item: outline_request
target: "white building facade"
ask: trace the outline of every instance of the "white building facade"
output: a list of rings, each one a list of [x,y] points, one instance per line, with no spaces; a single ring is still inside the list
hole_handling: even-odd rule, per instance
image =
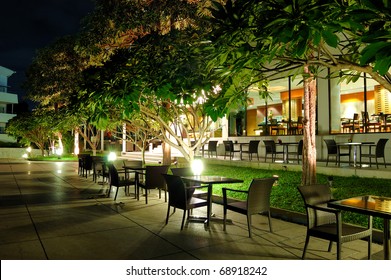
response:
[[[8,79],[11,75],[15,73],[15,72],[7,68],[0,66],[0,141],[5,142],[15,142],[15,138],[8,136],[5,132],[5,127],[9,120],[16,116],[15,111],[15,105],[18,104],[18,95],[13,93],[9,92]]]

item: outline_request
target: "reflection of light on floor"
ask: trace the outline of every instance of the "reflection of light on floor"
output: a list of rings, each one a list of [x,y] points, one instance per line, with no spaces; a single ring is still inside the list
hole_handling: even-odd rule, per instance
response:
[[[62,172],[63,162],[56,162],[57,169],[58,167],[59,169],[57,171],[58,174],[61,174]]]
[[[362,164],[361,167],[369,167],[369,165],[367,164]]]
[[[275,160],[275,163],[284,163],[284,161],[282,160]]]

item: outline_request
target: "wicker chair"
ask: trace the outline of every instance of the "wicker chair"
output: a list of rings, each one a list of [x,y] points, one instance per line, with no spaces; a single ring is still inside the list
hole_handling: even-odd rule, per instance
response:
[[[82,176],[87,178],[88,176],[89,173],[90,175],[92,170],[93,172],[93,157],[90,155],[86,155],[88,156],[83,157],[83,171]]]
[[[110,195],[112,186],[113,187],[117,187],[114,199],[114,202],[116,199],[118,194],[118,190],[120,187],[124,187],[125,192],[126,196],[129,192],[129,186],[133,185],[136,189],[136,183],[134,179],[129,179],[123,178],[121,179],[117,170],[115,166],[111,163],[106,166],[108,166],[109,176],[109,185],[108,198]]]
[[[202,198],[206,199],[209,192],[199,189],[199,185],[186,185],[187,189],[187,193],[191,196]],[[182,177],[187,176],[193,176],[193,173],[191,168],[189,167],[183,167],[179,168],[171,168],[171,171],[173,175]]]
[[[101,156],[92,156],[92,160],[93,176],[93,180],[96,184],[98,177],[102,176],[103,170],[103,163],[105,162],[105,158]],[[104,178],[103,176],[102,183],[104,183],[105,176]]]
[[[270,210],[270,196],[272,189],[272,187],[276,179],[277,178],[269,178],[253,179],[248,190],[242,190],[226,188],[222,188],[223,196],[224,218],[224,230],[226,230],[227,209],[247,216],[247,221],[249,237],[251,238],[251,216],[255,214],[264,213],[268,213],[269,227],[270,232],[272,232],[272,228]],[[227,196],[228,192],[235,193],[244,193],[247,195],[247,199],[243,201],[229,201]]]
[[[163,190],[165,194],[165,203],[167,200],[167,191],[165,182],[163,177],[162,174],[166,174],[169,168],[169,165],[162,165],[160,166],[146,166],[146,169],[144,174],[142,174],[145,179],[144,181],[139,180],[137,183],[137,199],[139,199],[139,193],[140,195],[139,189],[141,188],[145,190],[145,199],[146,205],[148,202],[148,190],[154,189],[158,189],[159,191],[159,198],[161,198],[161,191]]]
[[[372,163],[370,159],[375,158],[377,167],[377,170],[379,167],[378,162],[378,158],[383,158],[384,162],[384,166],[386,167],[385,154],[385,146],[388,140],[387,138],[382,138],[378,140],[377,144],[373,145],[366,145],[364,146],[369,146],[369,150],[368,153],[363,153],[362,150],[363,145],[360,145],[360,165],[362,157],[366,157],[369,158],[369,159],[370,167]],[[376,149],[373,151],[372,147]]]
[[[252,159],[253,154],[256,154],[258,161],[259,159],[259,157],[258,148],[260,140],[250,140],[248,146],[248,150],[241,150],[241,159],[242,157],[242,153],[248,153],[249,157],[250,162]]]
[[[202,148],[202,152],[204,157],[204,152],[207,151],[208,155],[208,157],[213,156],[213,154],[214,152],[217,159],[217,149],[218,141],[217,141],[212,140],[208,142],[208,148],[206,149]]]
[[[197,198],[192,196],[187,193],[188,189],[185,185],[180,176],[171,175],[167,174],[162,174],[167,186],[169,195],[167,215],[166,218],[166,225],[169,219],[170,213],[170,207],[174,207],[174,213],[176,208],[184,210],[182,220],[181,227],[182,231],[187,211],[189,217],[190,211],[195,208],[204,207],[208,207],[208,200]],[[195,187],[193,185],[192,189]]]
[[[339,146],[338,148],[336,141],[333,139],[324,139],[325,144],[326,142],[327,150],[327,159],[326,166],[328,166],[329,158],[331,156],[335,156],[335,165],[341,166],[340,165],[340,161],[341,157],[346,156],[349,158],[349,163],[350,161],[351,149],[350,145],[347,152],[341,152],[341,150]]]
[[[80,176],[84,176],[84,158],[89,154],[78,154],[78,173]]]
[[[276,144],[274,141],[275,140],[263,140],[265,147],[265,163],[267,159],[267,155],[270,154],[272,155],[272,161],[273,163],[276,159],[276,156],[279,154],[283,155],[284,153],[284,151],[277,151]]]
[[[229,140],[225,141],[223,141],[225,151],[224,155],[224,159],[225,159],[227,154],[228,154],[230,159],[233,159],[235,152],[240,152],[240,150],[235,150],[235,147],[233,141]]]
[[[301,195],[304,201],[307,215],[307,233],[302,258],[304,260],[308,244],[311,236],[331,241],[327,250],[330,252],[332,248],[332,242],[337,242],[337,260],[341,259],[341,248],[343,243],[366,238],[368,242],[368,260],[371,256],[372,230],[372,216],[368,216],[368,223],[367,228],[364,228],[352,225],[342,223],[341,213],[339,210],[327,207],[327,203],[333,199],[332,196],[331,191],[328,185],[311,185],[307,186],[302,186],[298,188]]]

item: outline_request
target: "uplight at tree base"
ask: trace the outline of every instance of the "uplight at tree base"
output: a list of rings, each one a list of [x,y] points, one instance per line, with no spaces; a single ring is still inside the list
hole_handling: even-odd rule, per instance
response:
[[[196,176],[200,176],[204,168],[203,163],[201,159],[201,157],[194,157],[194,159],[191,166],[193,173]]]
[[[111,161],[115,161],[117,157],[115,152],[110,152],[108,156],[108,160]]]
[[[58,148],[57,150],[56,148],[56,154],[57,156],[61,156],[63,153],[63,149],[62,148]]]

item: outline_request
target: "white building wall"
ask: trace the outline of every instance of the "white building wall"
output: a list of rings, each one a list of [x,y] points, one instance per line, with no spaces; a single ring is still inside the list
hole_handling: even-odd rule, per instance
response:
[[[4,67],[0,66],[0,141],[7,142],[15,142],[14,138],[10,137],[4,133],[7,122],[12,118],[16,116],[16,115],[7,111],[7,105],[10,104],[14,105],[18,103],[18,98],[17,94],[15,94],[8,92],[8,79],[11,75],[15,73],[15,72],[11,70]]]

